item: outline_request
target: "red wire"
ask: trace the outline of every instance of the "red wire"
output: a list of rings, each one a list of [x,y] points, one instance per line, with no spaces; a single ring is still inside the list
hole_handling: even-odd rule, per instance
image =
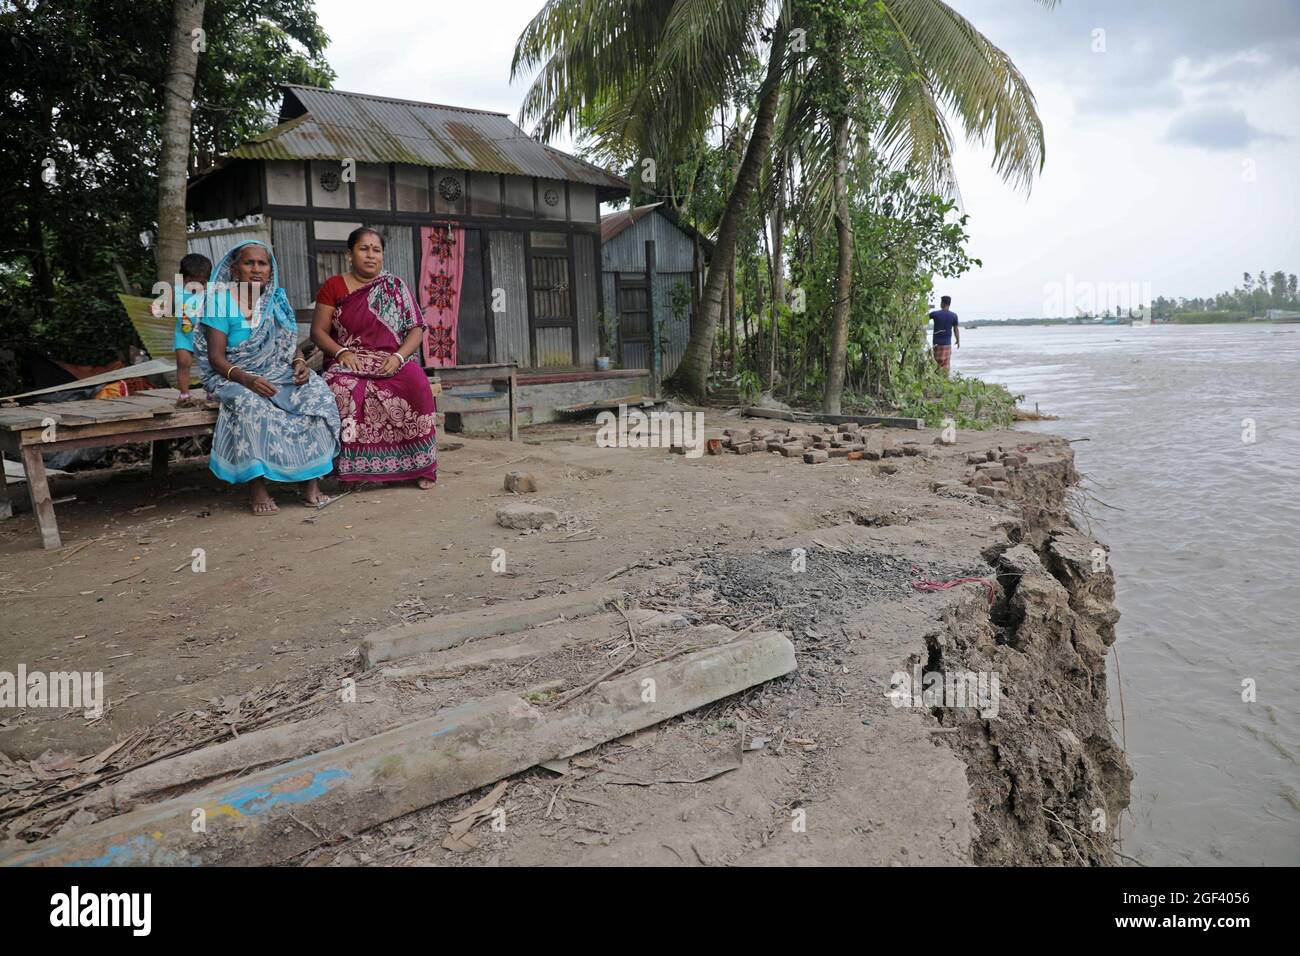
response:
[[[984,585],[987,591],[988,602],[991,606],[995,599],[996,588],[994,583],[985,577],[962,577],[944,581],[930,579],[926,573],[920,567],[913,565],[912,570],[921,576],[921,580],[913,583],[914,588],[923,591],[939,591],[948,589],[964,583],[979,583]]]

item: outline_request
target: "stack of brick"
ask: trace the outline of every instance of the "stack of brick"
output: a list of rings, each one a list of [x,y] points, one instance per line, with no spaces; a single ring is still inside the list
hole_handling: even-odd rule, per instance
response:
[[[971,466],[964,483],[983,495],[990,497],[1008,497],[1012,494],[1008,483],[1016,471],[1027,463],[1027,456],[1015,451],[1006,452],[1000,445],[997,449],[990,449],[983,453],[970,454],[967,458],[967,465]]]
[[[910,456],[930,457],[930,452],[915,441],[907,441],[898,446],[889,435],[882,435],[879,449],[872,448],[869,440],[873,430],[854,423],[831,425],[820,423],[801,423],[793,425],[772,425],[760,428],[729,428],[724,430],[720,450],[740,454],[766,451],[786,457],[802,458],[805,463],[816,464],[835,459],[850,461],[878,461],[882,458]]]

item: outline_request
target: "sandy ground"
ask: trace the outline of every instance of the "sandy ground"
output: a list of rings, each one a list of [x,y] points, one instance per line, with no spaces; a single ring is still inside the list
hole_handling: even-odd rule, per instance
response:
[[[39,758],[57,773],[60,754],[91,755],[131,735],[151,737],[141,754],[221,727],[233,701],[278,706],[306,699],[355,667],[358,638],[395,622],[592,586],[611,574],[646,606],[687,612],[692,623],[785,630],[795,643],[799,672],[574,759],[564,774],[539,768],[516,777],[501,802],[508,826],[477,828],[478,850],[454,853],[441,847],[449,816],[487,791],[441,804],[363,834],[332,837],[298,863],[497,864],[556,863],[666,864],[969,864],[975,835],[966,766],[925,711],[893,708],[885,696],[892,673],[927,659],[926,638],[954,608],[984,602],[978,585],[929,594],[913,589],[915,563],[937,578],[990,573],[982,554],[1017,519],[1014,502],[931,491],[932,481],[962,477],[967,453],[1026,444],[1027,436],[1012,432],[962,433],[954,446],[933,446],[936,431],[892,432],[893,441],[915,440],[934,456],[811,465],[769,453],[688,459],[659,450],[596,448],[591,422],[526,428],[519,443],[448,436],[463,445],[442,454],[437,488],[384,487],[354,492],[316,514],[281,487],[278,515],[258,519],[247,512],[245,495],[213,479],[202,460],[175,463],[165,486],[135,466],[60,480],[53,493],[78,498],[57,508],[65,549],[43,552],[29,513],[0,524],[0,670],[103,670],[110,707],[100,720],[66,711],[0,709],[0,751],[17,760]],[[606,613],[568,640],[584,650],[552,675],[516,662],[494,682],[531,688],[550,675],[574,686],[593,673],[625,633],[621,619]],[[494,511],[514,499],[501,486],[507,470],[532,471],[541,487],[526,499],[561,511],[561,527],[525,534],[497,526]],[[741,767],[699,783],[650,783],[701,777],[732,757],[738,744],[747,747]],[[808,573],[790,573],[792,548],[808,551]],[[740,420],[708,411],[710,435]],[[206,571],[193,572],[193,549],[204,549]],[[506,573],[492,570],[496,548],[505,549]],[[474,693],[472,681],[445,695]]]

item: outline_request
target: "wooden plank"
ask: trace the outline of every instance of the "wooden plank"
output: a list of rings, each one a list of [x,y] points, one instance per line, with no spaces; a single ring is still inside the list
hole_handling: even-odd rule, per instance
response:
[[[11,431],[17,431],[29,428],[38,428],[43,427],[43,418],[50,417],[59,422],[59,416],[43,414],[39,411],[33,411],[33,406],[13,408],[0,408],[0,430]]]
[[[206,417],[196,419],[192,413],[180,412],[172,416],[148,420],[147,427],[141,427],[141,419],[65,428],[56,442],[41,443],[39,430],[18,433],[23,439],[20,447],[39,446],[46,450],[82,447],[113,446],[208,434],[212,433],[217,417],[217,412],[199,410],[199,414]]]
[[[75,408],[73,406],[80,403],[67,402],[65,403],[40,403],[26,406],[29,411],[43,416],[54,418],[59,425],[75,425],[94,424],[96,420]]]
[[[763,632],[659,662],[600,683],[575,701],[543,709],[508,691],[465,702],[422,720],[237,777],[30,844],[10,841],[0,858],[2,866],[273,865],[285,863],[338,834],[357,833],[548,762],[566,758],[796,671],[795,647],[781,632]],[[195,807],[205,808],[206,827],[196,834],[191,826]],[[646,686],[658,688],[651,701],[642,700]]]
[[[507,382],[507,386],[509,397],[509,420],[510,438],[512,442],[518,440],[518,394],[517,373],[512,369]]]
[[[29,496],[41,535],[44,548],[48,550],[62,547],[40,448],[36,446],[27,446],[22,449],[23,464],[27,475]]]
[[[62,384],[1,397],[0,401],[88,388],[95,385],[102,385],[133,378],[146,378],[150,376],[175,371],[175,362],[169,359],[148,361],[90,376]],[[169,339],[172,320],[168,319]]]
[[[119,405],[127,405],[147,411],[154,415],[168,415],[177,410],[174,399],[170,400],[164,397],[144,394],[133,394],[133,395],[114,398],[112,402]]]
[[[116,399],[94,399],[85,401],[66,403],[78,406],[76,412],[94,417],[97,423],[135,419],[145,419],[153,417],[153,411],[139,406],[121,402]]]
[[[130,397],[135,398],[156,398],[161,399],[174,405],[180,394],[176,388],[166,388],[164,389],[152,389],[135,393]],[[193,388],[191,392],[192,397],[202,403],[202,407],[212,409],[219,409],[219,403],[214,399],[209,398],[203,388]]]

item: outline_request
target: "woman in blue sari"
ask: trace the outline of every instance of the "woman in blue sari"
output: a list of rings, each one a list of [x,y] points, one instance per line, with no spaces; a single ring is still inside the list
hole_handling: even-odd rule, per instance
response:
[[[304,503],[317,508],[329,500],[319,490],[318,479],[331,471],[339,449],[340,418],[333,395],[322,379],[309,370],[299,350],[296,317],[279,282],[278,266],[268,245],[250,241],[230,250],[214,269],[201,322],[204,334],[195,337],[196,362],[207,393],[221,405],[209,460],[211,472],[230,483],[250,482],[252,512],[257,515],[272,515],[278,510],[266,482],[305,482]]]

